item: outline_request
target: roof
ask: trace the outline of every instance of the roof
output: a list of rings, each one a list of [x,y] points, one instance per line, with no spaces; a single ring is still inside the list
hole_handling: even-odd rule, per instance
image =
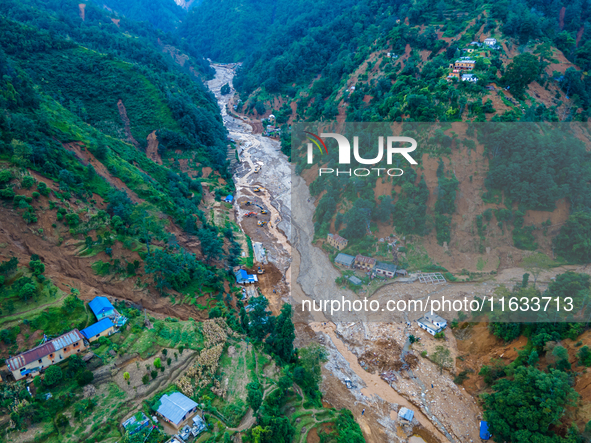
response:
[[[484,440],[488,440],[490,437],[490,433],[488,429],[488,423],[485,421],[481,421],[480,424],[480,438]]]
[[[227,195],[229,196],[226,196],[224,200],[227,202],[229,202],[233,201],[233,196],[231,195]]]
[[[407,409],[409,408],[403,407],[398,411],[398,417],[402,418],[410,422],[411,421],[413,420],[414,415],[414,411]]]
[[[179,392],[174,392],[174,393],[163,395],[160,400],[160,405],[158,408],[157,412],[176,425],[180,423],[188,412],[197,407],[197,403]]]
[[[381,270],[389,272],[395,273],[397,269],[397,266],[391,263],[380,262],[376,262],[376,270]]]
[[[77,329],[75,329],[67,333],[32,349],[24,352],[7,360],[7,365],[10,371],[15,371],[31,363],[55,352],[65,347],[83,339],[83,337]]]
[[[89,301],[89,306],[95,315],[102,314],[109,311],[114,310],[114,308],[107,298],[102,296],[99,296],[94,298],[90,303]]]
[[[348,279],[350,282],[356,285],[358,285],[362,284],[362,281],[360,279],[355,276],[350,276]]]
[[[427,313],[423,316],[430,321],[435,322],[439,322],[439,323],[443,322],[447,322],[444,318],[436,314],[432,313]]]
[[[434,331],[437,332],[441,331],[442,329],[441,327],[437,326],[430,320],[424,316],[417,320],[417,322]]]
[[[340,244],[347,243],[348,243],[348,240],[337,234],[328,234],[328,236],[333,238],[333,240]]]
[[[206,429],[207,429],[207,425],[200,415],[195,415],[192,420],[195,427],[197,427],[197,431],[198,433]]]
[[[105,331],[114,326],[113,322],[108,318],[104,318],[98,322],[84,329],[79,332],[87,339],[93,337]]]
[[[236,272],[235,271],[235,276],[237,283],[244,283],[249,282],[247,283],[257,282],[258,280],[257,276],[256,275],[248,274],[245,270],[241,269]]]
[[[348,254],[340,253],[335,257],[335,262],[341,264],[345,265],[350,266],[352,265],[355,259],[356,258]]]
[[[459,59],[461,60],[458,60],[454,63],[475,63],[475,61],[470,59],[463,60]]]
[[[359,254],[355,257],[355,261],[367,264],[375,264],[376,262],[375,258],[367,257]]]
[[[133,434],[139,431],[150,424],[148,418],[144,413],[140,411],[122,423],[123,428],[131,434]]]

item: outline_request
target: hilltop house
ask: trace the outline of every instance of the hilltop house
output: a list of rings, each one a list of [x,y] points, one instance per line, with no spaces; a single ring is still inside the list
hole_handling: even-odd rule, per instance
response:
[[[440,332],[447,327],[447,321],[443,318],[436,314],[432,313],[428,313],[424,315],[424,316],[417,320],[418,326],[433,335]]]
[[[463,81],[473,82],[477,82],[478,80],[478,78],[473,74],[465,73],[467,74],[462,74],[461,79]]]
[[[386,277],[391,278],[395,277],[397,268],[397,266],[393,264],[389,263],[381,262],[377,262],[374,269],[376,273],[376,274],[385,276]]]
[[[180,428],[184,421],[188,419],[191,414],[197,410],[198,404],[178,391],[173,393],[164,395],[160,399],[160,404],[157,410],[157,414],[161,416],[165,421],[176,428]]]
[[[101,337],[106,337],[111,335],[116,332],[115,326],[110,318],[104,318],[96,323],[84,329],[80,332],[83,337],[90,342],[97,340]]]
[[[95,315],[98,320],[108,317],[114,316],[116,313],[115,309],[107,298],[103,296],[96,296],[93,300],[89,302],[89,306]]]
[[[368,270],[366,271],[371,271],[375,267],[376,261],[374,258],[368,257],[359,254],[355,257],[354,264],[354,265],[361,269]]]
[[[76,329],[54,339],[48,341],[34,348],[9,359],[6,362],[8,368],[16,380],[19,380],[29,376],[33,377],[40,374],[46,368],[67,358],[71,355],[78,353],[86,349],[84,342],[84,338],[78,330]]]
[[[341,253],[340,253],[336,256],[335,261],[335,263],[342,266],[347,267],[352,267],[354,263],[355,257],[352,256],[347,254]]]
[[[490,47],[498,45],[497,44],[497,40],[494,38],[486,38],[483,43],[488,46]]]
[[[329,233],[327,237],[327,240],[330,245],[334,247],[338,250],[340,251],[344,249],[347,245],[348,244],[348,240],[344,238],[337,234],[333,234]]]

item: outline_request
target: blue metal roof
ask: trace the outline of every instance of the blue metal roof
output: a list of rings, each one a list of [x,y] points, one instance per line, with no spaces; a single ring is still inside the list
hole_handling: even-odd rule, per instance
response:
[[[93,337],[114,326],[113,322],[108,318],[104,318],[98,322],[84,329],[80,332],[87,340]]]
[[[410,422],[413,420],[414,415],[414,411],[407,409],[409,408],[403,407],[398,411],[398,416]]]
[[[480,438],[484,440],[488,440],[490,438],[490,434],[488,428],[488,423],[485,421],[481,421],[480,424]]]
[[[232,195],[228,195],[224,200],[226,201],[224,202],[231,202],[233,201],[233,197]]]
[[[93,299],[89,304],[89,306],[95,315],[98,315],[115,309],[106,297],[98,296]]]
[[[197,407],[197,403],[192,400],[181,393],[175,391],[174,393],[162,396],[160,400],[161,403],[157,411],[161,415],[176,425],[180,423],[188,412]]]
[[[241,269],[235,273],[235,276],[237,283],[253,283],[258,281],[258,278],[253,274],[248,274],[245,270]]]

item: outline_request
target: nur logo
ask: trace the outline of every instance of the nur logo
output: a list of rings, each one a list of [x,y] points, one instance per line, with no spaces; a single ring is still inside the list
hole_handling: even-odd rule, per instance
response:
[[[359,136],[353,136],[353,154],[354,158],[358,163],[366,165],[376,165],[381,162],[384,157],[384,151],[386,155],[387,165],[392,165],[394,154],[401,154],[411,165],[417,165],[417,163],[409,154],[417,149],[417,141],[411,137],[393,136],[386,137],[387,148],[384,149],[384,137],[378,137],[378,151],[376,157],[368,159],[362,158],[359,152]],[[314,156],[314,144],[322,154],[328,154],[328,150],[326,145],[322,139],[328,137],[333,138],[338,142],[339,158],[339,164],[344,165],[351,164],[351,146],[349,141],[345,136],[335,133],[321,133],[319,136],[310,132],[304,131],[308,136],[309,143],[307,143],[307,163],[312,165]],[[388,169],[384,168],[358,168],[353,170],[350,169],[341,171],[336,169],[336,175],[347,175],[366,176],[371,174],[371,171],[376,171],[378,176],[385,170],[389,176],[398,176],[402,175],[404,171],[399,168],[392,168]],[[319,175],[334,173],[335,170],[331,168],[319,168]],[[410,146],[402,147],[401,144],[410,144]]]

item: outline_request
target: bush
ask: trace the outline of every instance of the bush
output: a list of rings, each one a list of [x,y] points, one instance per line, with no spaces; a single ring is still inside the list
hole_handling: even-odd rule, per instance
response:
[[[63,377],[62,368],[54,365],[49,367],[45,372],[45,377],[44,381],[46,386],[54,386],[60,383]]]
[[[36,180],[31,176],[25,176],[21,181],[22,188],[29,189],[35,184]]]
[[[94,376],[92,372],[89,370],[83,370],[78,372],[75,378],[78,385],[81,386],[85,386],[89,384],[94,380]]]
[[[149,374],[145,374],[142,378],[142,382],[144,385],[148,384],[149,380]]]
[[[151,372],[151,376],[153,380],[154,379],[156,378],[158,374],[156,370],[152,370]]]
[[[454,383],[460,385],[462,385],[464,381],[468,379],[468,370],[463,370],[465,371],[461,371],[454,379]]]

